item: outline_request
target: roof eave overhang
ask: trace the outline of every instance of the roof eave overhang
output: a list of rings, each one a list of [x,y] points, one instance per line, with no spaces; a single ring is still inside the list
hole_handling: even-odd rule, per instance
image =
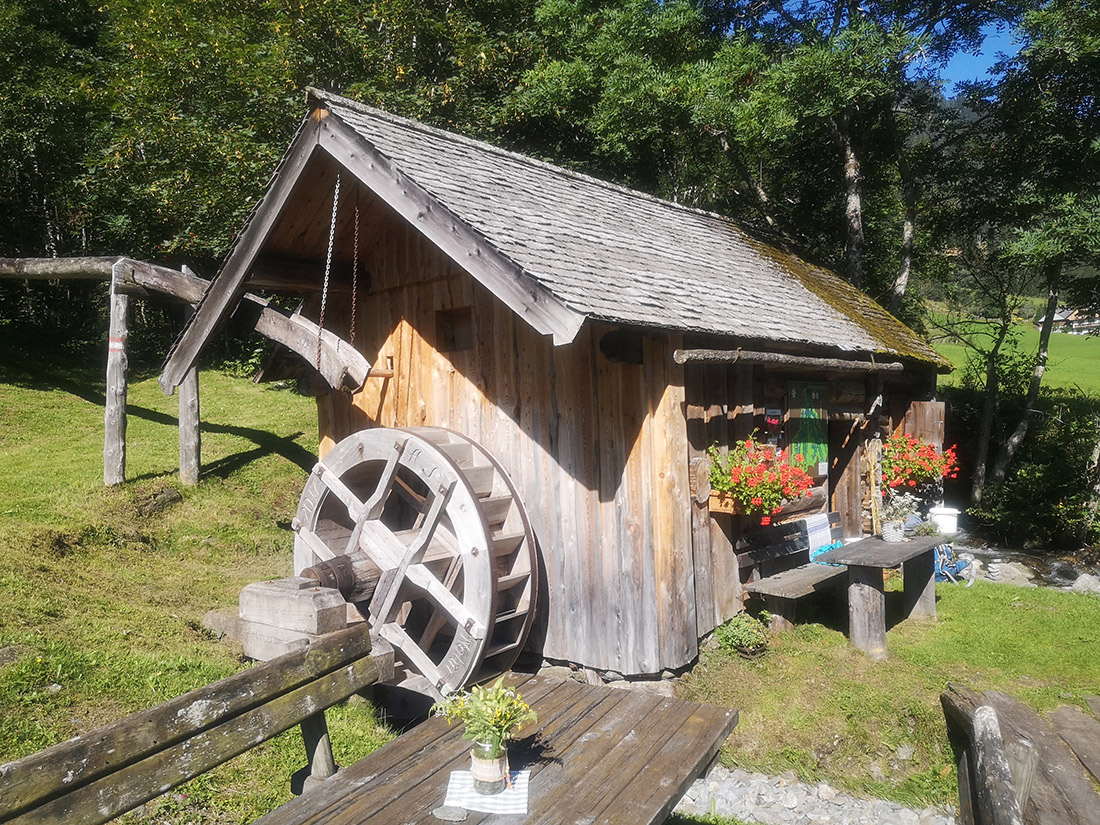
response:
[[[173,393],[223,320],[231,313],[244,291],[247,278],[303,171],[317,150],[326,153],[372,191],[540,334],[550,335],[557,346],[573,341],[587,317],[570,308],[402,171],[356,131],[319,105],[304,122],[265,193],[232,247],[227,258],[165,362],[159,382],[164,393]]]

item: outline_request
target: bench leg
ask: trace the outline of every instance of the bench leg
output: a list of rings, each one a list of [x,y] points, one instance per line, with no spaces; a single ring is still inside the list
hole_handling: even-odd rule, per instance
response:
[[[310,773],[305,782],[305,790],[336,774],[337,769],[332,752],[327,724],[323,711],[302,720],[301,726]]]
[[[885,616],[885,597],[882,570],[876,567],[850,566],[848,570],[849,576],[849,613],[850,619],[849,634],[852,644],[876,660],[883,660],[887,659]]]
[[[765,608],[771,615],[769,626],[772,631],[780,632],[792,629],[795,616],[795,600],[769,595],[764,595]]]
[[[934,618],[936,614],[935,597],[934,550],[931,550],[903,563],[903,595],[906,615],[911,618],[929,617]]]

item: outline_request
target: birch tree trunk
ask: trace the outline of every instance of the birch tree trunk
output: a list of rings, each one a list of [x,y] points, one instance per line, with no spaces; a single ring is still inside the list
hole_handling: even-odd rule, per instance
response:
[[[1002,482],[1015,455],[1026,435],[1038,396],[1048,357],[1048,346],[1059,298],[1063,257],[1059,255],[1048,262],[1045,272],[1048,294],[1045,317],[1041,329],[1035,365],[1023,411],[1015,429],[1003,446],[989,476],[989,484],[996,486]]]
[[[999,374],[997,366],[997,358],[1009,331],[1009,324],[1003,320],[993,347],[986,356],[986,373],[982,408],[976,450],[976,459],[971,491],[971,504],[980,504],[984,492],[992,431],[992,427],[999,405]]]
[[[901,197],[904,210],[902,225],[902,237],[897,275],[889,297],[888,308],[891,313],[896,315],[900,307],[906,291],[911,272],[916,230],[918,187],[906,158],[904,144],[898,133],[895,116],[892,112],[889,117],[889,125],[894,144],[897,166],[901,188]]]
[[[845,209],[846,230],[845,273],[849,281],[857,288],[861,287],[862,281],[865,238],[862,217],[862,175],[860,161],[852,141],[850,119],[846,113],[833,119],[831,123],[834,137],[842,153],[846,194]]]

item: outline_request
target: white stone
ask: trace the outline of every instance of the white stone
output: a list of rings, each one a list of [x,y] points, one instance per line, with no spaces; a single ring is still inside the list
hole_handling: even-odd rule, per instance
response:
[[[1078,593],[1087,593],[1096,595],[1100,595],[1100,578],[1087,573],[1084,573],[1078,577],[1071,587],[1072,591]]]

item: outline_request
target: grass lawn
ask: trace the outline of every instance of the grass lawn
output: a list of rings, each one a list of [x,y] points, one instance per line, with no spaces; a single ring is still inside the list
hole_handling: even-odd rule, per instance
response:
[[[875,663],[853,648],[835,625],[844,623],[832,607],[821,612],[829,623],[810,622],[775,638],[766,656],[750,661],[716,648],[706,652],[684,684],[684,696],[740,708],[740,720],[722,760],[729,765],[774,774],[793,769],[806,781],[823,781],[856,794],[888,798],[915,808],[956,802],[955,767],[938,698],[949,682],[1009,692],[1043,713],[1063,703],[1084,706],[1084,697],[1100,690],[1100,659],[1095,654],[1095,637],[1100,624],[1100,598],[1047,589],[1026,589],[980,582],[971,587],[937,584],[937,620],[899,623],[888,632],[889,660]],[[888,613],[900,611],[901,594],[894,581],[888,584]]]
[[[240,588],[250,582],[290,574],[293,551],[289,524],[317,447],[314,403],[293,393],[206,371],[201,376],[204,476],[197,488],[181,488],[177,481],[176,398],[162,396],[153,376],[135,377],[129,398],[128,483],[114,489],[102,488],[103,385],[100,365],[78,366],[0,348],[0,762],[23,755],[247,667],[235,643],[213,639],[201,626],[208,609],[234,609]],[[1100,599],[1051,591],[978,584],[973,589],[940,586],[937,622],[901,623],[889,632],[890,660],[874,664],[852,648],[838,628],[845,618],[828,611],[775,640],[764,658],[748,661],[712,648],[682,682],[682,695],[737,707],[742,717],[723,759],[728,764],[775,773],[794,768],[805,780],[822,780],[857,793],[887,797],[915,806],[953,802],[955,773],[937,697],[950,681],[1011,692],[1042,711],[1100,690],[1100,661],[1093,642],[1100,626]],[[249,822],[289,798],[290,775],[305,763],[300,736],[295,729],[146,807],[144,822]],[[328,715],[337,760],[345,765],[391,736],[368,703],[338,707]],[[180,500],[161,510],[153,506],[168,491],[179,492]]]
[[[1100,336],[1083,336],[1064,333],[1053,333],[1050,340],[1048,366],[1043,379],[1044,386],[1077,389],[1087,395],[1094,397],[1100,396]],[[939,379],[941,384],[952,385],[959,383],[969,350],[961,345],[941,340],[934,342],[936,350],[955,365],[956,371]],[[1032,325],[1017,325],[1019,350],[1033,358],[1038,346],[1039,330]]]
[[[316,448],[316,415],[314,403],[287,390],[259,386],[215,372],[201,373],[203,480],[194,489],[178,486],[177,398],[162,395],[153,376],[139,377],[130,386],[127,484],[111,489],[102,488],[103,382],[99,367],[58,367],[62,360],[3,351],[0,362],[0,762],[32,752],[245,668],[237,643],[216,640],[201,627],[204,614],[213,608],[235,610],[238,592],[247,583],[292,573],[291,519]],[[247,822],[290,798],[290,775],[306,763],[300,734],[296,728],[146,807],[147,822]],[[328,713],[336,760],[345,765],[390,738],[369,703],[352,703]],[[181,500],[160,511],[152,503],[167,490],[179,492]]]

